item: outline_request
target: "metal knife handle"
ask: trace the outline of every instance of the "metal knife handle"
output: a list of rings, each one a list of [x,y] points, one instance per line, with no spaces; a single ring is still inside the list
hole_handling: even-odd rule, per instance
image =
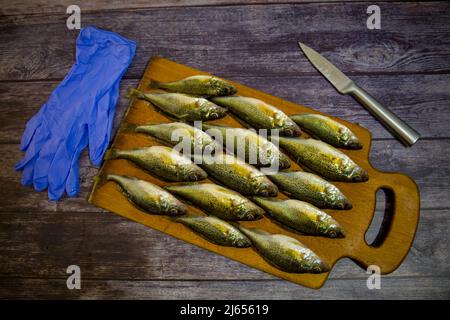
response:
[[[353,83],[345,90],[354,97],[373,115],[397,137],[404,143],[409,146],[413,145],[419,138],[420,134],[377,101],[368,93],[357,85]]]

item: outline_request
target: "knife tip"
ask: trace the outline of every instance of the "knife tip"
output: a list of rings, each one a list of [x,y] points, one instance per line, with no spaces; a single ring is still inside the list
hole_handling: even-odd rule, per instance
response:
[[[303,43],[299,41],[298,40],[298,45],[301,50],[305,53],[307,53],[304,51],[306,51],[310,48],[307,46]]]

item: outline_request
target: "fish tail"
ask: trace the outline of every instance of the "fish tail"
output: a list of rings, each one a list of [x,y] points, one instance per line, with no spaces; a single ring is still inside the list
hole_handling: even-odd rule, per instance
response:
[[[152,79],[149,81],[148,88],[158,89],[156,88],[164,88],[164,87],[163,83],[159,82],[160,81],[152,80]]]
[[[178,195],[178,190],[176,185],[174,186],[170,186],[170,185],[168,186],[162,186],[162,188],[168,192],[173,194],[174,195]]]
[[[112,181],[116,183],[120,186],[122,187],[127,181],[128,180],[138,180],[137,178],[129,176],[124,176],[116,174],[104,174],[103,176],[102,174],[100,179],[105,183],[108,181]]]
[[[120,130],[123,132],[128,133],[132,133],[137,132],[137,127],[138,129],[139,125],[127,123],[123,123],[125,124],[122,124]]]
[[[119,157],[119,151],[115,149],[109,149],[105,154],[105,155],[104,159],[107,160],[115,159]]]
[[[185,216],[169,216],[168,218],[172,221],[178,223],[180,223],[185,224],[182,222],[185,222]]]
[[[104,184],[109,181],[116,181],[115,176],[117,175],[111,174],[102,174],[97,176],[96,176],[94,180],[94,184],[100,186]]]
[[[241,228],[242,228],[238,222],[236,221],[227,221],[227,223],[228,223],[243,233]]]
[[[126,97],[131,99],[132,98],[145,99],[145,93],[137,89],[133,88],[132,88],[128,90]]]
[[[202,124],[202,130],[207,130],[213,128],[213,126],[203,123]]]

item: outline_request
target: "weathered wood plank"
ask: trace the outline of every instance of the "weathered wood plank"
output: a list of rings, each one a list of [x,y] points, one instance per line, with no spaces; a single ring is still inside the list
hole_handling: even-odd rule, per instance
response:
[[[57,278],[64,277],[67,266],[71,264],[80,265],[84,278],[95,279],[173,280],[213,280],[217,279],[240,280],[251,280],[274,279],[274,277],[226,258],[196,247],[113,214],[89,212],[42,213],[30,212],[13,213],[4,212],[0,214],[0,243],[0,278],[10,277],[27,278]],[[450,237],[447,231],[450,227],[449,210],[423,210],[419,227],[414,244],[408,256],[399,269],[389,276],[394,277],[439,276],[450,277],[450,253],[447,247]],[[354,278],[366,278],[365,272],[347,258],[338,262],[331,274],[329,279]]]
[[[148,1],[144,0],[122,1],[97,0],[95,1],[81,0],[76,2],[82,12],[95,11],[120,10],[129,9],[141,9],[159,7],[194,6],[210,6],[248,4],[265,4],[288,3],[317,2],[325,2],[322,0],[156,0]],[[54,0],[50,1],[42,0],[21,0],[12,2],[5,0],[1,0],[0,4],[3,15],[20,15],[50,13],[65,13],[67,7],[74,3],[70,0]],[[326,2],[368,2],[371,0],[328,0]]]
[[[344,5],[336,3],[285,4],[265,6],[256,5],[213,7],[180,7],[139,10],[104,11],[83,14],[83,25],[95,24],[99,27],[113,30],[129,38],[137,40],[139,46],[135,60],[127,73],[127,77],[139,78],[150,56],[159,55],[204,70],[210,70],[224,77],[248,75],[254,76],[316,74],[316,71],[299,51],[296,43],[299,39],[317,49],[344,71],[351,74],[372,72],[381,73],[441,73],[450,71],[450,26],[447,22],[450,16],[450,3],[394,3],[381,6],[383,14],[382,30],[367,30],[365,20],[367,3],[352,3]],[[0,17],[0,80],[61,79],[73,63],[76,31],[68,31],[65,25],[66,14],[55,15],[7,16]]]
[[[421,191],[421,202],[422,208],[450,208],[450,200],[448,196],[450,189],[448,178],[450,174],[450,168],[447,153],[442,151],[450,149],[450,139],[438,139],[436,140],[421,140],[411,148],[405,148],[398,142],[394,140],[382,140],[374,141],[372,145],[371,160],[375,167],[384,171],[397,171],[410,175],[418,184]],[[80,164],[80,171],[81,181],[80,196],[76,198],[64,199],[56,204],[47,201],[47,196],[45,192],[37,193],[29,187],[20,186],[20,174],[13,170],[14,164],[22,157],[18,145],[2,144],[0,148],[0,153],[4,156],[0,157],[0,185],[8,187],[0,188],[0,211],[36,211],[57,210],[68,211],[93,211],[100,210],[86,204],[86,200],[93,178],[97,174],[97,169],[91,165],[86,155],[82,157]]]
[[[58,279],[0,279],[0,297],[11,299],[120,299],[212,299],[239,300],[270,299],[408,299],[448,299],[450,295],[450,278],[386,278],[381,281],[381,290],[367,290],[365,279],[353,279],[331,280],[320,290],[307,289],[297,285],[277,280],[269,281],[137,281],[115,280],[82,280],[81,290],[68,290],[66,286],[66,278]]]
[[[450,75],[373,75],[369,76],[355,76],[354,79],[387,105],[403,119],[419,131],[423,138],[445,138],[450,137],[450,133],[447,129],[450,121],[450,93],[448,89],[450,85]],[[258,77],[236,76],[233,80],[291,101],[310,106],[324,112],[362,125],[371,131],[374,139],[393,137],[372,116],[350,97],[339,95],[330,84],[320,76]],[[12,82],[0,83],[0,112],[2,116],[0,120],[0,143],[18,143],[23,132],[26,122],[36,113],[58,83],[54,81],[43,82]],[[125,92],[128,88],[137,86],[137,80],[123,80],[121,86],[121,98],[118,104],[116,119],[118,124],[129,102],[125,97]]]

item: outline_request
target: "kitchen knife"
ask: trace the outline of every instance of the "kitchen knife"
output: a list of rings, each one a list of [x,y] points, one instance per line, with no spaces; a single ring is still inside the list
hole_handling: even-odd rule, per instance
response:
[[[350,94],[357,100],[374,116],[396,136],[404,143],[409,146],[413,145],[419,138],[420,134],[376,100],[368,93],[357,85],[329,61],[314,50],[300,42],[298,42],[301,49],[309,60],[328,81],[342,94]]]

